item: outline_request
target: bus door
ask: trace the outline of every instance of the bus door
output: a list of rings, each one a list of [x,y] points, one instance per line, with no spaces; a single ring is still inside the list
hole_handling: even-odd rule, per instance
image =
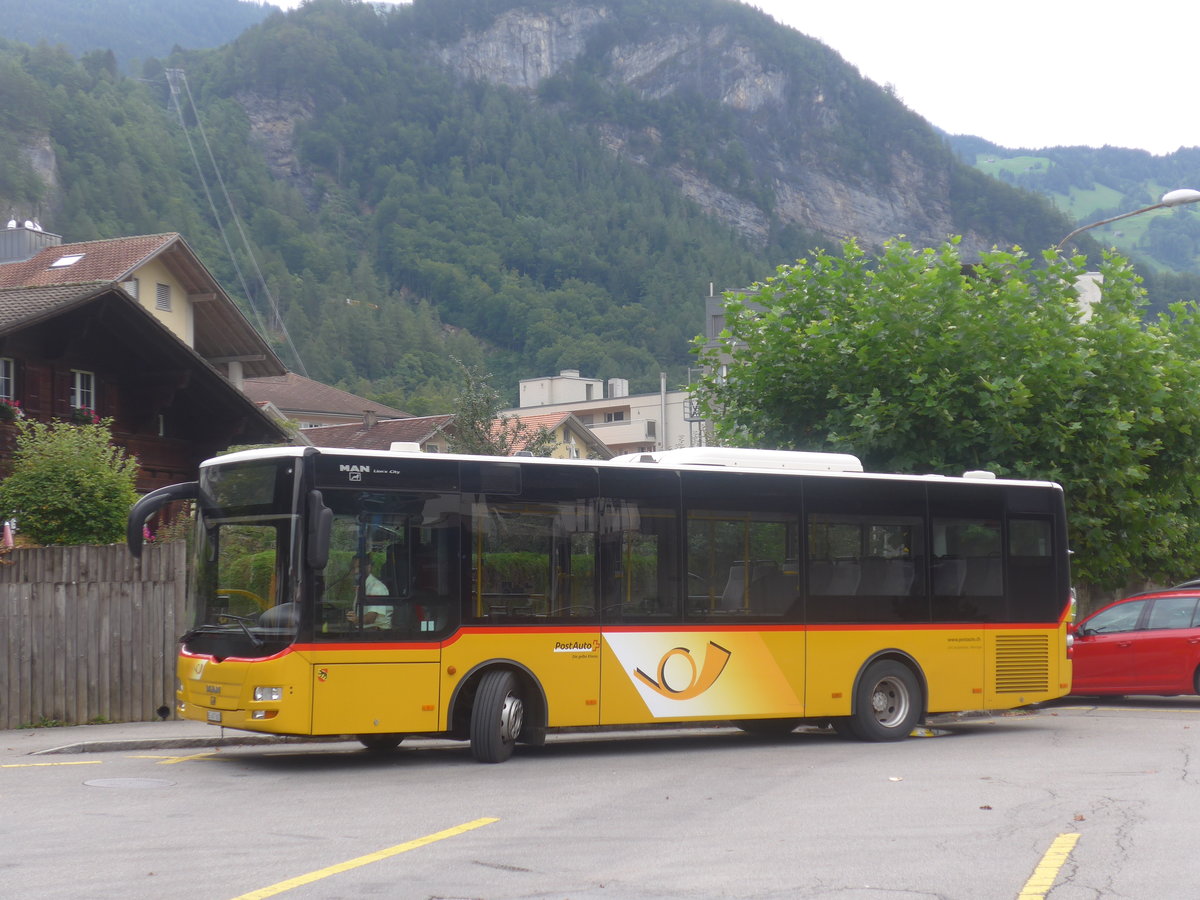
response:
[[[317,587],[314,644],[321,650],[313,660],[313,733],[401,733],[439,730],[441,641],[457,629],[459,585],[459,517],[457,495],[325,491],[326,502],[334,511],[329,561]]]
[[[536,680],[546,698],[549,727],[598,725],[601,656],[596,562],[597,546],[595,470],[589,467],[491,461],[483,463],[464,463],[464,508],[469,521],[469,579],[462,635],[445,648],[444,666],[465,673],[481,667],[516,664]]]

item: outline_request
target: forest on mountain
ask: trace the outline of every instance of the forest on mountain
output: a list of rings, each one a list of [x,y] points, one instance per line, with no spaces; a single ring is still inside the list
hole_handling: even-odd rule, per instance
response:
[[[462,364],[485,368],[512,403],[518,379],[578,368],[590,377],[630,379],[633,390],[656,390],[660,370],[683,384],[710,283],[719,291],[749,285],[818,247],[837,248],[841,237],[786,218],[774,172],[780,147],[792,148],[809,171],[859,197],[911,177],[947,185],[945,219],[956,232],[1031,249],[1053,245],[1072,224],[1043,199],[961,163],[940,134],[822,45],[730,0],[610,0],[579,56],[524,91],[464,76],[447,63],[448,48],[512,12],[582,15],[573,0],[420,0],[394,9],[341,0],[311,0],[295,12],[269,15],[220,48],[181,50],[144,62],[136,78],[126,75],[115,52],[0,41],[0,211],[36,216],[67,241],[178,230],[298,372],[421,415],[449,409]],[[612,75],[616,48],[649,35],[666,42],[699,29],[734,35],[769,68],[788,76],[797,117],[752,116],[723,102],[714,82],[729,73],[697,69],[640,90]],[[802,106],[798,93],[823,87],[822,106]],[[746,217],[762,226],[756,233],[739,226]],[[739,215],[713,215],[716,201]]]

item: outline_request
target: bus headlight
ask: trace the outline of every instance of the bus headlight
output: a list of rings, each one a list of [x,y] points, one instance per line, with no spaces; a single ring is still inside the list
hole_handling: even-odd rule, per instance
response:
[[[282,700],[282,687],[274,686],[275,687],[256,686],[253,691],[253,700],[257,702],[278,701]]]

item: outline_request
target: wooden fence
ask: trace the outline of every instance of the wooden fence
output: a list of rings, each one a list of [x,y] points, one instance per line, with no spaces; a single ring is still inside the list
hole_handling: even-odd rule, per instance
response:
[[[95,721],[151,721],[165,705],[173,716],[177,638],[187,629],[184,612],[186,544],[147,545],[140,561],[133,559],[124,545],[16,549],[0,559],[12,564],[0,564],[0,730],[54,720],[71,725]]]

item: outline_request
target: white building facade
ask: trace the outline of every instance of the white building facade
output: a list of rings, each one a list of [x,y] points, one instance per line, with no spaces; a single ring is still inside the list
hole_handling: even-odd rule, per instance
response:
[[[563,370],[556,376],[520,380],[519,385],[520,408],[503,411],[507,415],[559,412],[571,412],[617,455],[707,445],[704,423],[700,421],[692,392],[666,389],[666,375],[662,376],[660,392],[630,395],[627,379],[615,378],[607,380],[583,377],[578,370]]]

